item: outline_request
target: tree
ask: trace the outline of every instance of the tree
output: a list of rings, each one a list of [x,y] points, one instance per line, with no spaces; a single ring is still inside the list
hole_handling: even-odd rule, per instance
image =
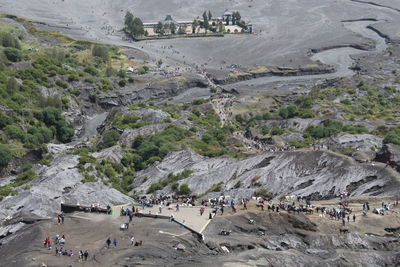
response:
[[[211,20],[212,19],[212,15],[210,9],[208,12],[208,20]]]
[[[134,17],[132,13],[128,11],[125,16],[125,31],[126,31],[132,34],[133,36],[138,37],[140,36],[145,35],[145,32],[143,23],[140,18]]]
[[[172,21],[169,25],[169,26],[171,33],[171,34],[175,34],[176,30],[176,26]]]
[[[198,26],[198,21],[195,19],[192,24],[192,33],[195,34],[196,32],[196,30]]]
[[[222,22],[219,22],[218,27],[218,32],[223,33],[225,30],[225,28]]]
[[[130,27],[134,19],[134,17],[132,13],[128,11],[127,10],[125,17],[125,25],[128,29]]]
[[[163,26],[162,22],[158,22],[157,26],[156,24],[155,32],[159,34],[159,35],[163,35],[165,31],[164,30],[164,24]]]
[[[203,19],[203,21],[204,21],[208,20],[207,13],[205,10],[202,15]]]
[[[238,11],[234,11],[232,14],[232,24],[234,25],[238,24],[236,23],[241,20],[241,16],[239,12]]]
[[[12,155],[10,150],[5,145],[1,144],[0,145],[0,169],[2,169],[8,166],[8,164],[12,159]]]
[[[134,19],[131,26],[131,32],[134,36],[138,37],[144,35],[145,33],[144,27],[143,23],[140,18],[134,18]]]
[[[204,11],[203,16],[203,26],[205,29],[206,34],[207,32],[208,27],[209,29],[209,24],[207,15],[206,11]]]

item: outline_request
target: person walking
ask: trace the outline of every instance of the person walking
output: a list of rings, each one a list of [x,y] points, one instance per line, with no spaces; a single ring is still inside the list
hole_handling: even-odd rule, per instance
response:
[[[354,214],[353,214],[353,221],[354,223],[356,219],[356,215]]]
[[[109,237],[106,241],[107,247],[109,249],[111,242],[111,241]]]
[[[118,240],[114,238],[113,243],[115,248],[117,248],[118,241],[116,241]]]
[[[130,242],[131,240],[131,245],[134,245],[134,241],[135,239],[133,235],[131,235]]]
[[[345,221],[343,217],[342,220],[342,225],[345,226]]]
[[[350,220],[350,216],[348,214],[347,219],[348,224]]]

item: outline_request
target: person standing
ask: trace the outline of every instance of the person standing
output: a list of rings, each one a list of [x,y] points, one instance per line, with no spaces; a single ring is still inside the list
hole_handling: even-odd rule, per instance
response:
[[[135,241],[134,235],[131,235],[130,242],[131,240],[131,245],[134,245],[134,239]]]
[[[106,241],[107,247],[109,249],[111,242],[111,241],[109,237]]]
[[[86,260],[87,262],[88,255],[89,257],[89,254],[87,250],[86,249],[83,255],[84,257],[85,262]]]
[[[353,221],[354,223],[356,219],[356,215],[354,214],[353,214]]]
[[[115,248],[117,248],[117,246],[118,242],[116,238],[114,238],[113,243]]]

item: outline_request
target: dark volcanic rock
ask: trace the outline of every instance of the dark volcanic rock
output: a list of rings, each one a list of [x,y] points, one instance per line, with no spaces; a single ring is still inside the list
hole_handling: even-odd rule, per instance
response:
[[[166,178],[169,173],[178,173],[190,168],[193,172],[189,177],[178,182],[188,184],[194,193],[201,194],[207,191],[214,185],[220,183],[221,193],[237,198],[249,197],[251,193],[260,188],[264,188],[272,193],[276,197],[292,194],[302,196],[307,196],[313,199],[326,199],[335,197],[345,190],[350,191],[350,196],[371,195],[386,195],[391,196],[400,194],[400,185],[398,175],[389,169],[372,164],[359,164],[349,157],[339,154],[326,151],[301,151],[268,153],[243,159],[238,159],[227,157],[206,158],[191,151],[182,151],[169,154],[164,160],[143,171],[138,172],[134,183],[136,192],[145,192],[150,185]],[[170,193],[171,189],[167,186],[164,193]],[[240,182],[240,190],[234,188]],[[254,185],[253,179],[257,179],[257,186]]]
[[[385,144],[382,148],[382,150],[377,153],[376,158],[377,161],[384,162],[390,161],[392,165],[396,166],[400,166],[400,147],[394,144]]]

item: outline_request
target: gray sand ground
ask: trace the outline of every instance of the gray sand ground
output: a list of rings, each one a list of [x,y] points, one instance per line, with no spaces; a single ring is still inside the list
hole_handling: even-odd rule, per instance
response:
[[[396,10],[348,0],[301,0],[279,1],[267,0],[234,0],[213,1],[177,0],[129,1],[117,0],[113,1],[101,0],[82,1],[78,0],[32,0],[28,1],[20,0],[0,0],[0,7],[3,12],[14,14],[30,19],[47,23],[76,38],[128,46],[139,48],[148,53],[155,59],[161,57],[177,62],[204,65],[210,68],[229,67],[232,63],[244,66],[252,66],[256,64],[271,65],[289,65],[296,66],[310,61],[307,52],[311,49],[329,47],[338,45],[359,44],[369,42],[366,38],[347,29],[341,21],[365,18],[374,18],[380,21],[370,23],[377,24],[390,34],[396,35],[398,30],[391,26],[399,22],[400,18]],[[121,34],[117,32],[123,27],[123,16],[128,9],[145,21],[155,21],[163,19],[166,14],[171,14],[176,20],[191,19],[202,14],[203,10],[212,10],[215,16],[219,15],[227,8],[240,11],[243,18],[251,20],[254,26],[255,34],[250,36],[234,36],[223,38],[191,39],[180,39],[134,43],[130,43],[121,39]],[[172,49],[163,49],[164,46],[172,46]]]

